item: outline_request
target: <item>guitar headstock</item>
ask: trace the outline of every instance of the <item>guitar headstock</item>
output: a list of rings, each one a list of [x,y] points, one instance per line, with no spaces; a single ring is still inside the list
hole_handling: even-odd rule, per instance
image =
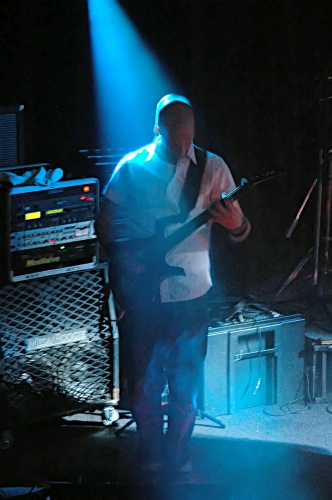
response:
[[[257,175],[248,179],[242,177],[240,184],[234,189],[230,192],[226,194],[222,192],[221,198],[222,203],[227,199],[232,203],[241,196],[243,196],[249,189],[255,185],[259,184],[266,181],[286,174],[286,171],[276,170]]]
[[[274,170],[260,174],[257,175],[250,178],[249,177],[248,183],[249,181],[250,186],[253,186],[271,179],[283,177],[282,176],[287,175],[287,173],[285,170],[277,169],[279,170]],[[242,179],[241,182],[242,184]]]

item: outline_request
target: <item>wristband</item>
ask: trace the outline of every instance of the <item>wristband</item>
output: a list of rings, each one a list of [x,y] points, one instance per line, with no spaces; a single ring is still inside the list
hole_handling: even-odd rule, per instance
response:
[[[242,223],[240,227],[236,229],[230,231],[232,234],[233,235],[238,237],[243,235],[247,230],[248,226],[248,222],[246,218],[244,218]]]

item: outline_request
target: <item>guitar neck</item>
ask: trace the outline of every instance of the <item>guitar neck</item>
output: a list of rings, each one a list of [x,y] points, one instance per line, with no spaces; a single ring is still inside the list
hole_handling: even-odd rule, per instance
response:
[[[190,235],[212,218],[212,216],[209,209],[207,209],[175,231],[169,236],[165,238],[165,244],[166,252],[170,250]],[[238,198],[241,191],[243,192],[247,186],[247,180],[242,178],[242,183],[237,187],[227,194],[223,194],[221,200],[222,204],[225,199],[228,199],[232,203]]]
[[[203,225],[212,218],[210,211],[208,209],[203,212],[191,220],[186,223],[181,227],[165,238],[165,250],[166,252],[170,250],[193,233],[196,230]]]
[[[190,235],[209,220],[213,217],[212,216],[209,209],[207,209],[175,231],[164,240],[165,246],[165,251],[167,252],[173,248]],[[250,179],[242,178],[239,186],[235,187],[232,191],[227,194],[223,193],[220,200],[222,204],[226,199],[232,203],[248,192],[253,186],[274,178],[280,175],[283,175],[287,172],[281,171],[274,171],[262,174]]]

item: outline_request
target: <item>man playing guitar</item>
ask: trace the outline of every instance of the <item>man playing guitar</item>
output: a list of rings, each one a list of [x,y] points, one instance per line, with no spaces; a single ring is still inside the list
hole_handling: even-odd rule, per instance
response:
[[[127,380],[133,418],[136,422],[140,440],[139,449],[141,466],[146,470],[153,471],[163,468],[176,472],[190,471],[190,439],[194,428],[200,376],[206,353],[208,328],[207,293],[212,285],[209,256],[211,225],[216,222],[228,230],[229,237],[234,243],[245,241],[250,231],[250,224],[236,201],[221,198],[222,193],[227,193],[236,187],[229,169],[223,159],[194,145],[195,120],[191,103],[183,96],[170,94],[163,97],[156,106],[155,138],[152,143],[124,157],[117,166],[105,190],[104,197],[96,225],[97,235],[110,260],[111,278],[125,313],[119,325],[121,338],[120,345],[123,360],[122,377]],[[181,233],[181,228],[205,211],[210,217],[180,241],[172,241],[172,235]],[[169,390],[167,407],[168,421],[167,431],[164,435],[161,396],[166,382]]]

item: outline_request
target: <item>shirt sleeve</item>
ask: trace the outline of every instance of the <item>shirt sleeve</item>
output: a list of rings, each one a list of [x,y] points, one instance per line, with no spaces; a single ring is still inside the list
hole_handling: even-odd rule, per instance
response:
[[[126,179],[127,164],[119,163],[115,169],[104,191],[104,196],[112,202],[125,207],[128,201],[129,193],[129,184]]]
[[[128,210],[129,202],[129,192],[130,186],[126,179],[126,172],[127,168],[126,164],[119,164],[116,168],[111,178],[104,191],[104,197],[111,202],[111,209],[109,215],[109,222],[111,227],[112,239],[116,241],[121,241],[129,239],[130,235],[129,218]]]

